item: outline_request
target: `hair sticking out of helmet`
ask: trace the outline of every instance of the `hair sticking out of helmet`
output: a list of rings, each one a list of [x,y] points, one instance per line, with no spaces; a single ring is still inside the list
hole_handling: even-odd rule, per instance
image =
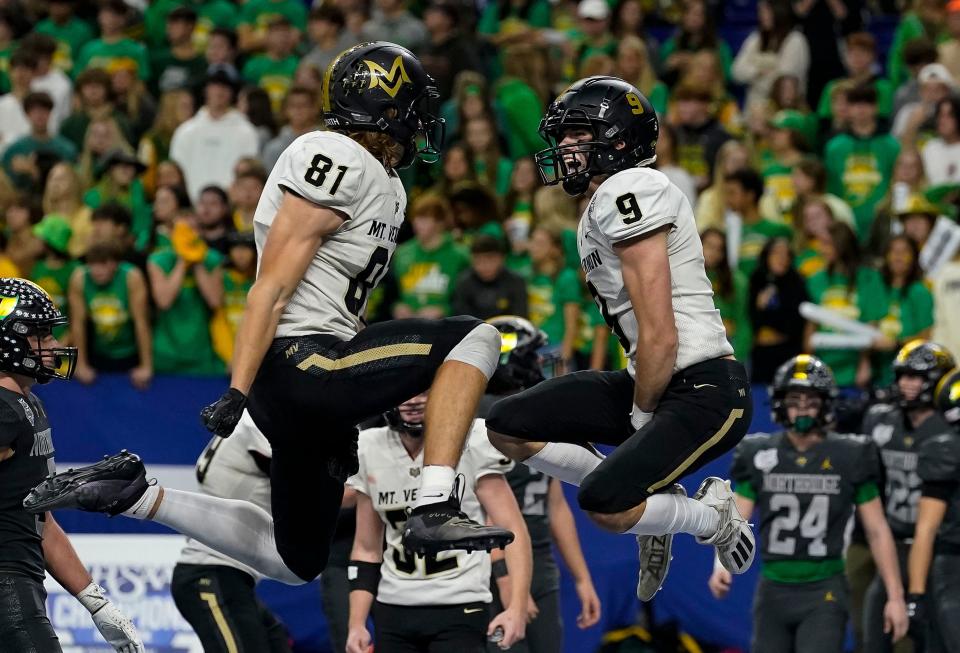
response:
[[[948,350],[936,343],[919,339],[915,339],[905,344],[899,351],[893,363],[893,368],[896,381],[894,393],[900,407],[907,410],[916,408],[933,407],[935,391],[939,383],[955,366],[955,362]],[[919,388],[908,388],[910,376],[920,380]]]
[[[796,432],[803,433],[819,431],[834,421],[834,406],[838,392],[833,372],[822,360],[810,355],[802,354],[788,360],[780,366],[775,374],[770,394],[773,417],[774,421],[783,426]],[[788,416],[787,394],[797,391],[816,395],[821,400],[816,416],[803,416],[807,419],[795,419]]]
[[[38,383],[45,383],[55,378],[65,380],[71,378],[76,365],[77,347],[53,347],[45,345],[51,338],[53,328],[67,324],[67,318],[63,316],[50,297],[41,287],[25,279],[8,277],[0,279],[0,372],[20,375],[35,379]]]
[[[572,195],[580,195],[588,189],[591,178],[611,174],[633,167],[649,165],[655,161],[659,126],[656,114],[649,102],[637,88],[619,78],[596,75],[579,81],[560,94],[550,106],[540,124],[540,134],[551,146],[536,154],[535,158],[543,181],[547,185],[562,184],[565,191]]]

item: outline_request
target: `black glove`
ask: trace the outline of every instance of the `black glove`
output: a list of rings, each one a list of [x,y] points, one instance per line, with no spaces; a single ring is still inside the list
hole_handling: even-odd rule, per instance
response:
[[[231,435],[240,419],[247,404],[247,396],[235,388],[231,388],[226,392],[216,402],[204,408],[201,412],[201,419],[205,427],[216,435],[225,438]]]
[[[343,483],[350,477],[357,473],[359,469],[358,446],[358,435],[355,430],[353,435],[341,442],[337,449],[327,460],[327,466],[329,475]]]
[[[911,636],[919,635],[922,636],[926,630],[928,620],[927,603],[925,594],[908,594],[906,603],[907,605],[907,612],[910,622],[910,632]]]

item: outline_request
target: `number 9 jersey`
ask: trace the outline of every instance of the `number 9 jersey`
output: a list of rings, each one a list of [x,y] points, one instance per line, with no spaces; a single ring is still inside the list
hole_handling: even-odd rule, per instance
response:
[[[406,208],[406,195],[399,178],[394,171],[389,171],[361,145],[346,135],[328,131],[313,131],[298,138],[282,153],[267,181],[254,217],[254,226],[258,257],[262,255],[267,236],[285,193],[291,193],[313,203],[336,211],[346,218],[340,228],[324,239],[281,317],[276,334],[281,337],[322,333],[350,339],[360,330],[368,294],[386,274]]]
[[[815,561],[842,560],[845,530],[854,507],[878,497],[879,455],[873,443],[866,437],[831,433],[822,441],[802,452],[797,450],[784,433],[771,435],[761,434],[746,437],[736,448],[730,475],[737,494],[754,501],[759,514],[764,563],[784,561]]]
[[[712,286],[706,275],[701,243],[690,204],[682,192],[659,171],[649,168],[631,168],[612,175],[598,187],[580,221],[578,231],[578,248],[588,287],[608,325],[618,338],[629,360],[629,371],[633,375],[638,333],[638,324],[624,283],[621,263],[614,248],[617,244],[648,234],[664,226],[670,227],[667,238],[674,317],[679,340],[674,372],[704,361],[733,354],[720,315],[713,302]]]

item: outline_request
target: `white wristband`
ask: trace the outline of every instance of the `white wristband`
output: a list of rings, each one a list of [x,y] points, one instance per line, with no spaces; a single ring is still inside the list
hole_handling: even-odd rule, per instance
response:
[[[97,612],[110,602],[106,597],[104,588],[93,582],[76,595],[77,600],[92,614]]]
[[[638,406],[635,405],[631,414],[631,422],[632,426],[635,431],[639,430],[651,420],[654,414],[655,413],[642,411]]]

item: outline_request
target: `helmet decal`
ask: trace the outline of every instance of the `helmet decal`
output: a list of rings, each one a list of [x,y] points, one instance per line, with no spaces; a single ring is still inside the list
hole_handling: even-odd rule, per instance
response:
[[[362,61],[369,68],[370,74],[370,80],[369,89],[373,89],[378,86],[392,98],[396,96],[402,85],[411,83],[410,78],[405,69],[403,63],[402,58],[399,54],[394,60],[392,65],[389,71],[375,62],[368,60]]]
[[[19,302],[19,297],[17,296],[9,297],[11,296],[2,296],[0,299],[0,321],[13,313]]]

